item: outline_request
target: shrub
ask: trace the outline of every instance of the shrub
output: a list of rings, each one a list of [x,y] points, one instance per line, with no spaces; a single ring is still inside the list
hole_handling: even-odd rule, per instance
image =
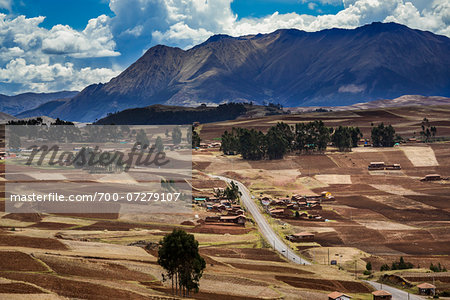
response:
[[[380,271],[389,271],[390,269],[389,265],[385,264],[384,264],[380,267]]]

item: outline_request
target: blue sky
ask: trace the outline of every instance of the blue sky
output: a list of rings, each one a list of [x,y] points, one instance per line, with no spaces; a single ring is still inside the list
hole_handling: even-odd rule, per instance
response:
[[[12,13],[20,15],[25,15],[29,17],[46,16],[46,19],[41,26],[51,29],[54,25],[61,24],[69,24],[72,28],[80,30],[84,28],[89,20],[103,14],[110,16],[115,14],[110,10],[108,1],[96,0],[23,0],[12,3]],[[231,4],[232,11],[237,14],[239,18],[254,17],[258,18],[278,12],[282,14],[294,12],[300,14],[318,15],[323,14],[336,13],[343,8],[342,3],[334,4],[319,4],[316,9],[312,9],[308,8],[308,2],[293,0],[235,0]],[[4,9],[3,12],[8,12]]]
[[[401,23],[413,28],[431,31],[435,33],[450,36],[450,2],[445,0],[233,0],[45,0],[0,0],[0,94],[15,94],[28,91],[43,92],[62,90],[80,90],[92,83],[105,82],[116,76],[137,59],[148,49],[158,43],[187,49],[204,41],[212,35],[220,33],[236,36],[259,33],[268,33],[281,28],[295,28],[307,31],[316,31],[329,28],[354,28],[376,21]]]
[[[20,1],[16,1],[12,3],[12,14],[23,15],[30,17],[46,16],[45,20],[42,24],[43,27],[50,29],[55,25],[60,24],[66,24],[77,30],[83,30],[89,20],[103,14],[112,16],[113,14],[109,8],[109,4],[107,1],[91,0],[24,0]]]

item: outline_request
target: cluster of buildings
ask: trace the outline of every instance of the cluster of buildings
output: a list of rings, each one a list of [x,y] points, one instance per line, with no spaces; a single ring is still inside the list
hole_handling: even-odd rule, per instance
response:
[[[424,283],[417,285],[417,287],[420,295],[430,296],[434,296],[435,294],[436,287],[434,285],[427,283]],[[378,290],[373,292],[372,293],[372,299],[375,300],[389,300],[393,299],[393,295],[389,292],[384,290]],[[352,297],[341,292],[336,291],[327,295],[329,300],[348,300],[352,299]]]
[[[318,196],[310,196],[294,195],[290,198],[286,198],[272,199],[268,197],[263,197],[259,199],[264,208],[267,213],[271,216],[275,218],[297,218],[310,220],[315,221],[325,221],[321,216],[308,214],[300,211],[315,210],[322,210],[322,202],[329,201],[335,201],[334,197],[328,192],[323,192]]]
[[[200,143],[199,149],[213,149],[211,148],[219,149],[221,147],[221,143],[219,142],[213,142],[211,143]]]
[[[368,169],[369,171],[376,170],[401,170],[401,168],[400,164],[385,164],[385,162],[370,162],[369,166],[368,164]]]
[[[244,226],[247,220],[246,216],[244,215],[244,211],[239,204],[234,204],[231,200],[221,197],[196,196],[198,197],[193,197],[193,202],[199,206],[205,208],[209,212],[213,212],[217,214],[213,216],[208,216],[204,219],[206,223],[213,223],[226,224],[232,223]]]

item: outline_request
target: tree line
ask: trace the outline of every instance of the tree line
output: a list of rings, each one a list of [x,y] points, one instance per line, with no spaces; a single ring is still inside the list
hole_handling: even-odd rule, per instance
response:
[[[224,154],[229,155],[241,154],[243,158],[248,160],[277,159],[281,159],[288,153],[309,153],[322,152],[326,150],[328,144],[331,142],[341,151],[347,151],[356,146],[359,140],[363,135],[358,127],[351,127],[341,126],[335,129],[326,127],[323,122],[319,120],[306,123],[298,123],[293,126],[280,122],[269,128],[266,134],[259,130],[233,127],[231,131],[225,131],[222,136],[222,140],[221,149]]]
[[[118,125],[122,124],[133,125],[176,125],[191,124],[194,122],[208,123],[235,119],[240,116],[246,113],[247,109],[243,103],[228,103],[213,107],[207,107],[206,105],[202,105],[196,108],[161,106],[150,106],[142,108],[137,108],[129,109],[119,112],[109,114],[104,118],[98,121],[94,124],[101,125]]]

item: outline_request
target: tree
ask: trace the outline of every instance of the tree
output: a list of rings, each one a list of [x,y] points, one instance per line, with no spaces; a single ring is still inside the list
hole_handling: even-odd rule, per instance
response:
[[[158,259],[158,264],[165,269],[166,273],[163,277],[165,279],[167,277],[171,279],[172,283],[172,291],[179,295],[188,296],[191,290],[198,293],[199,283],[206,265],[205,261],[200,255],[198,249],[198,242],[195,240],[194,235],[186,233],[184,230],[178,229],[174,229],[171,233],[167,235],[159,242]]]
[[[352,140],[352,147],[357,147],[360,139],[364,137],[363,136],[362,132],[361,132],[359,127],[350,127]]]
[[[140,129],[136,134],[136,143],[140,145],[141,145],[142,149],[146,149],[149,145],[149,140],[144,130],[142,129]]]
[[[251,160],[260,160],[265,158],[266,150],[266,142],[264,134],[260,131],[256,131],[255,129],[247,130],[249,129],[241,129],[238,136],[239,144],[239,152],[244,159]]]
[[[349,127],[339,126],[334,132],[331,138],[333,144],[337,147],[339,151],[343,152],[344,151],[350,151],[352,147],[352,136]]]
[[[177,145],[181,143],[182,135],[182,133],[179,127],[177,126],[176,125],[173,129],[172,134],[172,140],[174,145]]]
[[[391,269],[394,270],[410,269],[414,267],[412,263],[406,262],[405,262],[403,257],[400,257],[399,261],[397,262],[393,262],[392,265]]]
[[[433,263],[430,264],[430,270],[434,272],[447,272],[447,269],[445,267],[441,266],[440,262],[439,261],[438,265],[433,265]]]
[[[285,123],[278,123],[277,126],[270,128],[266,135],[267,153],[269,159],[282,159],[286,153],[291,147],[291,145],[293,138],[292,132],[288,126],[288,128],[284,127]]]
[[[435,138],[437,131],[436,127],[435,126],[431,126],[430,130],[433,138]]]
[[[155,148],[157,151],[158,152],[163,152],[164,150],[164,146],[162,140],[162,139],[159,135],[156,139],[155,144]]]
[[[395,129],[390,125],[386,126],[382,123],[375,127],[372,127],[371,135],[372,141],[372,143],[374,147],[393,147],[394,145]]]
[[[333,143],[341,152],[344,151],[350,151],[352,147],[357,147],[359,139],[363,136],[359,128],[360,127],[353,127],[339,126],[334,132],[331,138],[331,139]]]
[[[435,126],[431,126],[431,125],[428,119],[426,117],[422,120],[421,125],[422,130],[420,133],[421,136],[423,136],[425,142],[427,143],[431,141],[431,137],[435,137],[437,130]]]
[[[297,150],[298,152],[323,151],[326,149],[327,145],[330,140],[330,129],[324,125],[323,121],[316,121],[311,122],[307,123],[299,123],[295,125],[294,133],[294,137],[293,150]]]
[[[201,139],[198,133],[194,129],[193,127],[192,129],[192,133],[191,137],[192,147],[195,148],[200,147]]]
[[[234,155],[238,153],[240,148],[238,135],[237,133],[238,129],[234,128],[233,128],[231,132],[226,131],[222,134],[221,141],[221,151],[226,155]]]
[[[368,271],[372,271],[372,265],[370,261],[366,263],[366,270]]]
[[[384,264],[380,267],[380,271],[389,271],[390,269],[389,265],[388,264]]]
[[[223,194],[225,197],[233,202],[239,199],[240,194],[239,189],[239,188],[232,180],[230,184],[224,191]]]

